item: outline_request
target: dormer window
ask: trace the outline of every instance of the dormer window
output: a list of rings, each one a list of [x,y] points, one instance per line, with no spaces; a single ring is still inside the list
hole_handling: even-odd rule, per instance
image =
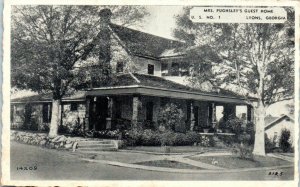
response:
[[[162,63],[161,66],[161,72],[162,76],[167,76],[168,74],[168,64],[166,63]]]
[[[152,64],[148,64],[148,74],[150,75],[154,75],[154,65]]]
[[[116,69],[117,74],[118,73],[122,73],[123,72],[123,68],[124,68],[123,62],[117,62]]]
[[[180,75],[179,68],[179,64],[177,63],[172,63],[170,73],[171,76],[179,76]]]

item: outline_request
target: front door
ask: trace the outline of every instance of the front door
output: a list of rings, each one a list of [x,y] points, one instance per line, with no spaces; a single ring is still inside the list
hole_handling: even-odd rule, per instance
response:
[[[91,105],[91,110],[90,119],[91,129],[93,129],[97,131],[106,129],[106,120],[108,113],[108,101],[106,97],[97,97],[94,100]]]

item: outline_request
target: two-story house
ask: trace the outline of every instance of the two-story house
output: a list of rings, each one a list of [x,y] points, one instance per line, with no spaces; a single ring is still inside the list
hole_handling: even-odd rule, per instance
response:
[[[201,131],[205,127],[214,127],[216,123],[216,106],[224,106],[224,119],[230,115],[235,114],[235,109],[237,105],[248,105],[247,119],[252,121],[253,117],[253,108],[247,103],[245,98],[232,92],[221,89],[213,89],[210,91],[193,88],[187,85],[186,77],[188,77],[190,72],[184,51],[178,51],[178,47],[183,46],[182,42],[168,39],[156,36],[136,30],[117,25],[110,22],[110,14],[108,10],[101,13],[103,17],[101,20],[109,33],[107,39],[110,45],[108,51],[112,68],[117,75],[117,81],[112,85],[104,87],[95,87],[76,92],[74,95],[63,97],[61,107],[61,126],[70,123],[76,123],[81,124],[83,129],[88,130],[99,130],[120,128],[120,125],[154,125],[157,121],[157,117],[162,107],[168,103],[174,103],[183,110],[187,128]],[[12,127],[16,128],[25,123],[36,123],[38,129],[43,129],[49,125],[51,114],[51,94],[44,94],[27,97],[24,97],[11,100],[11,119]],[[91,57],[79,65],[83,67],[90,62],[98,61]]]

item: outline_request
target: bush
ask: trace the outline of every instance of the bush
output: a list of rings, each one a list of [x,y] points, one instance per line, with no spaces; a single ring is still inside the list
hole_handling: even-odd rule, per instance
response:
[[[225,145],[230,146],[232,146],[235,142],[236,144],[236,136],[232,136],[224,135],[219,134],[218,137],[218,139],[224,143]]]
[[[211,147],[215,146],[215,139],[214,141],[213,136],[201,136],[201,141],[199,143],[200,146],[207,147]]]
[[[66,122],[65,124],[61,125],[59,125],[58,129],[58,133],[63,134],[68,134],[74,136],[84,136],[83,125],[84,124],[80,123],[80,119],[78,118],[76,119],[75,119],[70,122]]]
[[[225,128],[229,129],[232,132],[236,134],[239,134],[243,132],[242,125],[244,122],[244,121],[236,117],[234,118],[232,118],[225,122]]]
[[[264,137],[265,135],[265,151],[268,153],[273,152],[273,151],[275,147],[275,142],[273,141],[269,138],[268,137],[266,133],[265,133]]]
[[[282,129],[279,141],[279,146],[283,152],[290,152],[292,147],[290,140],[291,134],[290,136],[290,131],[287,129]]]
[[[184,116],[183,111],[176,105],[172,103],[170,103],[165,106],[159,114],[158,117],[158,125],[161,126],[165,127],[165,129],[170,130],[176,130],[179,126],[181,131],[185,131],[185,129],[181,129],[185,127]]]
[[[234,148],[232,150],[233,154],[234,154],[238,157],[242,159],[254,160],[253,159],[252,147],[248,146],[245,145],[241,143],[242,144],[236,144]]]
[[[245,132],[249,135],[250,135],[249,143],[247,144],[252,145],[254,144],[255,136],[255,124],[253,122],[247,121],[246,126]]]
[[[141,145],[151,146],[160,145],[160,137],[158,133],[152,130],[148,129],[147,129],[143,131],[140,138],[141,138]]]
[[[127,145],[134,146],[141,146],[139,145],[148,146],[155,146],[159,145],[164,146],[171,146],[176,145],[174,146],[193,145],[194,143],[198,143],[201,144],[201,137],[198,133],[191,131],[190,131],[186,133],[177,133],[169,130],[162,132],[152,130],[148,129],[144,130],[135,128],[130,130],[125,133],[124,139]],[[210,143],[209,145],[206,146],[210,146]]]

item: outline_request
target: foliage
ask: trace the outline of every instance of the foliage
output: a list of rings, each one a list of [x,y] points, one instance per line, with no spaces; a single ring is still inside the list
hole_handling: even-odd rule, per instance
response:
[[[67,122],[63,124],[58,126],[58,133],[63,134],[69,134],[73,136],[84,136],[83,125],[84,124],[80,123],[80,119],[78,118],[76,119],[75,119],[69,122]]]
[[[200,145],[204,147],[214,146],[215,142],[214,143],[213,137],[209,136],[202,136],[201,138],[201,142],[199,142]]]
[[[273,141],[269,138],[268,137],[266,133],[265,134],[265,151],[268,153],[273,152],[273,151],[275,147],[275,142]]]
[[[287,129],[282,129],[279,141],[279,146],[283,152],[287,152],[291,151],[292,145],[290,141],[291,135],[290,131]]]
[[[253,145],[254,144],[255,134],[255,124],[253,122],[247,121],[246,125],[246,129],[245,130],[246,134],[250,135],[249,144],[249,145]]]
[[[44,92],[51,93],[56,105],[64,95],[72,94],[75,90],[92,86],[106,85],[113,81],[114,77],[111,73],[109,53],[107,49],[110,49],[109,37],[105,37],[108,33],[106,28],[100,18],[99,13],[104,8],[110,8],[113,13],[112,19],[121,24],[128,25],[134,25],[140,22],[147,14],[146,8],[139,6],[64,6],[42,5],[37,6],[20,5],[12,7],[11,42],[11,85],[21,89],[28,89],[32,91],[42,93]],[[50,134],[54,135],[59,121],[58,117],[54,117],[56,118],[51,120]],[[84,69],[82,65],[87,63],[87,57],[94,59],[93,64]],[[53,116],[59,116],[57,107],[53,104],[52,111]],[[103,51],[107,51],[108,53],[103,56]],[[99,50],[100,46],[106,45],[100,49],[106,50]]]
[[[139,145],[148,146],[159,146],[157,145],[166,146],[176,146],[191,145],[198,144],[202,145],[201,142],[202,141],[201,137],[198,133],[191,131],[186,132],[188,133],[178,133],[167,130],[168,131],[161,132],[156,130],[146,129],[146,130],[134,128],[125,132],[124,139],[127,145],[136,146],[141,146]],[[211,146],[210,142],[209,144],[205,144],[205,146]]]
[[[190,19],[189,12],[192,7],[185,7],[183,13],[175,18],[177,27],[174,31],[174,36],[179,39],[187,42],[185,48],[188,52],[196,47],[208,46],[206,52],[199,54],[203,58],[196,59],[193,63],[192,83],[198,82],[198,84],[208,81],[216,87],[226,88],[239,93],[247,99],[251,95],[255,95],[259,101],[256,109],[258,120],[256,126],[256,133],[259,138],[255,140],[254,147],[255,154],[264,155],[264,122],[265,108],[270,105],[277,102],[293,98],[294,88],[294,63],[295,39],[294,35],[295,29],[295,12],[293,8],[284,8],[287,12],[287,21],[283,23],[265,24],[243,23],[239,24],[235,23],[193,23]],[[213,51],[218,55],[221,60],[216,59],[209,51]],[[208,70],[210,73],[203,73]]]
[[[225,123],[225,128],[228,128],[232,132],[236,134],[238,134],[242,133],[243,129],[242,130],[242,126],[244,122],[244,121],[236,117],[234,118],[228,119]]]
[[[177,125],[178,126],[183,127],[185,126],[184,119],[184,115],[182,109],[181,109],[176,105],[172,103],[168,103],[165,107],[163,107],[158,116],[158,125],[161,126],[165,127],[165,129],[170,130],[176,130]]]
[[[253,148],[249,146],[247,146],[241,143],[242,144],[236,144],[232,150],[233,154],[234,154],[240,158],[243,159],[253,160],[253,156],[252,152]]]

